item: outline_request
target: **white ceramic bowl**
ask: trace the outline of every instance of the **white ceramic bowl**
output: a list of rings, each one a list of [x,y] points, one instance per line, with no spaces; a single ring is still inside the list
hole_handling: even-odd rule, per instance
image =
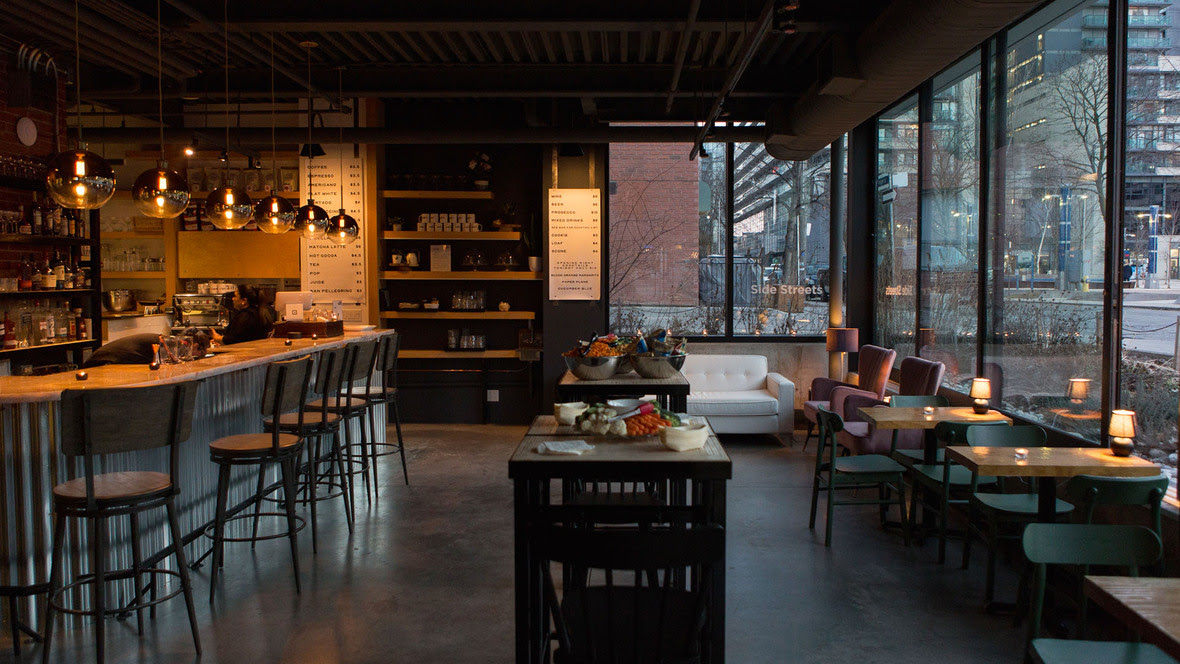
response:
[[[554,415],[558,424],[568,426],[574,424],[576,417],[588,409],[588,404],[584,402],[568,402],[564,403],[554,403]]]
[[[707,440],[709,430],[705,424],[697,423],[689,423],[675,427],[665,427],[660,430],[660,439],[662,444],[670,449],[680,452],[688,451],[702,448]]]
[[[606,402],[608,406],[614,409],[618,414],[622,414],[638,408],[642,402],[640,399],[611,399]]]

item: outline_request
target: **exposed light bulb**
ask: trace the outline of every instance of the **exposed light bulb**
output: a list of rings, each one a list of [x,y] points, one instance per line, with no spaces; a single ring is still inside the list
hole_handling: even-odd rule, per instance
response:
[[[85,196],[87,189],[85,185],[79,182],[74,188],[74,193],[80,197]]]

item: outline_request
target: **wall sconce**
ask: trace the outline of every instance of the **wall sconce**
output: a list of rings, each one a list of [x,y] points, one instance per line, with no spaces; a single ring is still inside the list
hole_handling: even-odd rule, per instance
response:
[[[1112,410],[1109,425],[1110,447],[1113,456],[1126,457],[1130,455],[1134,448],[1133,439],[1136,435],[1137,423],[1137,417],[1135,412],[1130,410]]]
[[[990,409],[988,401],[991,397],[991,389],[990,380],[986,378],[973,378],[970,390],[969,395],[973,400],[973,409],[976,414],[986,414]]]

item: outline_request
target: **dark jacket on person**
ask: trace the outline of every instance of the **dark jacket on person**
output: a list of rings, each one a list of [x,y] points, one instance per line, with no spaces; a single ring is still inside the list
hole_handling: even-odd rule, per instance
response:
[[[273,322],[269,320],[255,307],[249,307],[234,311],[228,324],[224,329],[222,343],[231,344],[267,338],[271,331]]]
[[[112,364],[150,364],[155,358],[152,346],[160,343],[160,335],[152,333],[142,333],[127,336],[117,339],[101,346],[83,363],[82,367],[87,368]]]

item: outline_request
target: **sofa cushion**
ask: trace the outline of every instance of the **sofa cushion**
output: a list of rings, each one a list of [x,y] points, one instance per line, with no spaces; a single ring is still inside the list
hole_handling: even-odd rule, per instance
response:
[[[705,390],[693,391],[688,398],[688,414],[707,416],[714,415],[776,415],[778,411],[778,400],[765,390]]]
[[[719,355],[694,353],[687,356],[682,372],[689,382],[694,394],[699,390],[724,391],[736,390],[741,391],[765,389],[767,375],[769,371],[767,357],[759,355]]]
[[[829,401],[816,401],[805,401],[803,405],[803,412],[806,419],[813,423],[818,423],[817,412],[821,408],[826,410],[829,409],[830,403]]]

